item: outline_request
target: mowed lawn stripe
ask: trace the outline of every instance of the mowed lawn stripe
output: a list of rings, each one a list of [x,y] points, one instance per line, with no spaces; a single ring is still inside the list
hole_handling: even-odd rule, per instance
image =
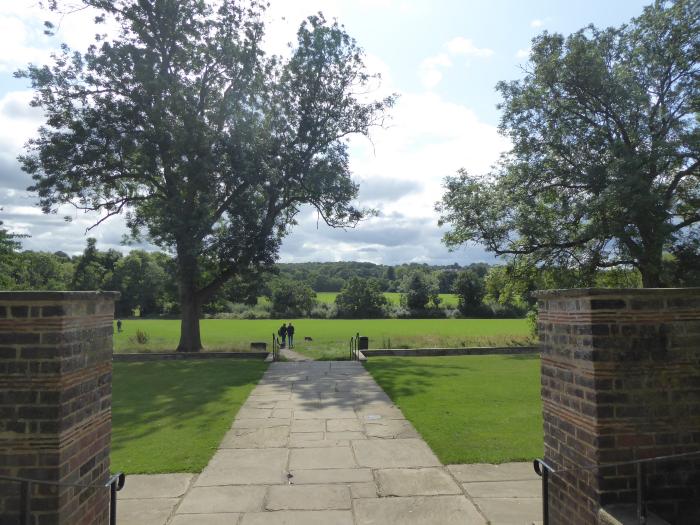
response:
[[[165,361],[138,363],[113,363],[113,400],[112,415],[113,421],[111,467],[112,471],[123,471],[128,474],[182,472],[200,472],[210,459],[238,411],[267,368],[267,364],[262,361],[225,359],[213,361]]]
[[[232,320],[206,319],[201,321],[202,342],[206,350],[249,350],[251,342],[258,341],[270,343],[272,334],[284,322],[292,321],[296,328],[296,342],[297,350],[312,357],[344,357],[347,349],[349,338],[357,333],[370,338],[370,348],[382,348],[389,345],[393,348],[405,347],[410,348],[430,346],[494,346],[531,343],[527,321],[523,319],[394,319],[346,320],[334,319]],[[125,319],[123,323],[123,331],[115,334],[114,352],[174,351],[178,342],[180,327],[180,320]],[[149,338],[146,344],[138,344],[135,337],[137,329],[145,332]],[[303,341],[308,336],[312,341]]]
[[[543,430],[540,395],[540,362],[538,354],[511,356],[470,356],[403,358],[372,358],[365,363],[366,368],[412,423],[444,464],[477,463],[498,463],[530,460],[543,455]]]

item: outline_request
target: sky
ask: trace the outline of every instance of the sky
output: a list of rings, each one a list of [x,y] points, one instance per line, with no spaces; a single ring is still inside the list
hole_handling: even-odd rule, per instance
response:
[[[393,92],[400,96],[385,127],[373,129],[370,140],[364,137],[351,139],[350,164],[354,180],[360,184],[358,204],[378,209],[378,215],[349,230],[328,228],[311,209],[302,209],[293,232],[284,240],[280,254],[282,262],[358,260],[384,264],[418,263],[443,264],[496,261],[480,245],[467,245],[450,252],[441,242],[442,233],[434,207],[443,192],[442,181],[462,167],[473,174],[484,174],[509,147],[508,140],[497,132],[499,119],[497,81],[520,79],[527,64],[531,39],[543,31],[569,34],[591,23],[600,27],[617,26],[640,14],[647,0],[269,0],[266,47],[270,53],[284,53],[304,17],[322,11],[328,19],[336,18],[365,51],[368,70],[382,75],[382,83],[374,88],[376,98]],[[22,240],[25,249],[80,253],[88,236],[97,238],[99,248],[126,251],[135,247],[154,249],[147,245],[122,245],[126,231],[122,217],[113,217],[87,232],[97,217],[67,208],[45,216],[36,205],[36,198],[26,190],[32,180],[21,171],[16,158],[42,121],[41,111],[28,105],[32,95],[28,81],[13,78],[12,72],[29,63],[50,63],[50,53],[64,42],[77,51],[87,48],[96,32],[90,12],[81,12],[60,18],[41,9],[38,0],[1,0],[0,5],[0,34],[4,35],[0,55],[0,219],[8,230],[30,236]],[[43,35],[43,21],[49,19],[60,25],[54,37]]]

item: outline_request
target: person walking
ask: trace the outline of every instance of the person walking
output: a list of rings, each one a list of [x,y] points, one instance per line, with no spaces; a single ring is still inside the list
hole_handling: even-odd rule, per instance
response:
[[[278,333],[281,339],[281,347],[283,347],[284,348],[286,343],[287,329],[286,325],[283,323],[281,327],[279,328]]]
[[[289,344],[289,348],[293,348],[294,347],[294,343],[293,341],[295,329],[291,322],[289,322],[287,326],[287,333]]]
[[[120,333],[122,330],[122,323],[121,319],[118,319],[116,323],[117,327],[117,331]]]

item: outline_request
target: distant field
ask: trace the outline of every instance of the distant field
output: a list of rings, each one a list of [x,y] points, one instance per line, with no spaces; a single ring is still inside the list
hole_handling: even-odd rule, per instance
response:
[[[316,297],[319,303],[333,304],[339,292],[317,292]],[[447,306],[456,308],[458,303],[458,296],[455,294],[438,294],[441,300],[441,304]],[[390,304],[399,305],[401,294],[397,292],[384,292],[384,295],[388,300]],[[270,302],[266,297],[262,296],[258,298],[259,304],[267,304]]]
[[[350,320],[294,319],[283,322],[292,321],[296,328],[296,350],[317,359],[345,357],[350,337],[357,333],[370,338],[370,348],[404,348],[520,345],[532,342],[525,319],[402,319]],[[227,320],[207,319],[201,321],[202,340],[206,350],[231,351],[248,350],[252,341],[270,342],[273,334],[281,324],[283,320]],[[178,342],[180,322],[176,320],[124,320],[122,333],[115,333],[114,346],[117,353],[129,352],[174,351]],[[136,330],[144,331],[148,337],[148,343],[140,344],[135,341]],[[312,341],[304,341],[304,337],[311,337]]]

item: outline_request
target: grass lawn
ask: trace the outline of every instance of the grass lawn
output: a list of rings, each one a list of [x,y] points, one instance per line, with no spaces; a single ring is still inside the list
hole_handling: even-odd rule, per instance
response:
[[[212,361],[169,361],[138,363],[113,363],[113,400],[112,415],[113,421],[111,471],[123,471],[128,474],[180,472],[200,472],[210,459],[241,406],[268,366],[261,361],[227,359]]]
[[[347,352],[349,339],[357,332],[370,338],[370,348],[401,348],[517,345],[532,343],[525,319],[414,319],[404,320],[392,319],[358,320],[291,319],[296,328],[296,350],[316,359],[344,358]],[[276,332],[283,320],[229,320],[207,319],[201,321],[202,341],[206,350],[248,350],[251,341],[271,341],[272,333]],[[179,320],[136,320],[128,319],[123,321],[123,331],[114,335],[114,352],[155,351],[174,351],[178,343],[180,324]],[[141,345],[135,341],[135,332],[140,329],[149,335],[149,342]],[[304,336],[312,337],[313,341],[305,342]]]
[[[538,356],[534,354],[513,356],[475,356],[396,358],[372,358],[365,363],[366,368],[413,424],[443,463],[447,464],[470,463],[496,463],[533,459],[543,455],[543,428],[540,397],[540,362]]]

